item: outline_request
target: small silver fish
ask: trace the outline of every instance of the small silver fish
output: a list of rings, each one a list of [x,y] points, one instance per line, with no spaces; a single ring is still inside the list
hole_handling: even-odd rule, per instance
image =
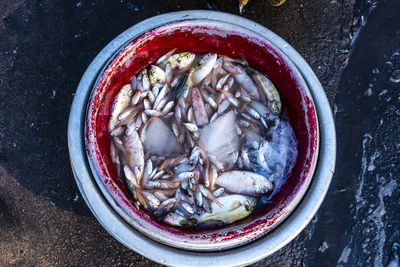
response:
[[[247,171],[230,171],[220,174],[216,181],[217,185],[224,188],[229,192],[241,194],[251,196],[257,196],[271,192],[272,192],[273,188],[273,184],[265,177],[255,173]]]
[[[167,76],[164,70],[159,67],[155,65],[151,65],[149,69],[149,80],[151,84],[154,84],[158,82],[162,84],[165,84],[167,80]]]
[[[157,216],[160,216],[167,213],[171,211],[174,206],[176,202],[176,199],[174,198],[170,198],[165,200],[158,206],[157,210],[153,213]]]
[[[131,135],[129,136],[124,136],[123,143],[125,148],[125,152],[124,154],[129,166],[133,171],[134,172],[136,177],[140,180],[142,178],[144,171],[144,157],[143,146],[138,134],[137,131],[133,130]]]
[[[279,115],[281,111],[282,108],[280,96],[278,91],[274,85],[269,78],[265,75],[253,69],[250,69],[251,77],[257,85],[263,91],[269,102],[269,106],[270,110],[275,114],[273,115]]]
[[[161,68],[165,68],[166,64],[170,63],[172,70],[176,70],[182,72],[187,70],[191,65],[195,59],[196,58],[196,54],[191,52],[181,52],[172,55],[159,65]]]
[[[143,91],[149,91],[150,89],[151,84],[149,78],[147,74],[146,74],[144,75],[143,76],[142,81]]]
[[[221,188],[216,189],[214,192],[214,196],[218,198],[219,197],[223,195],[225,191],[225,189],[221,187]]]
[[[141,187],[137,178],[127,164],[123,168],[125,176],[129,181],[135,188],[139,188]]]
[[[162,63],[167,60],[170,56],[174,54],[177,49],[178,48],[175,48],[171,50],[162,56],[156,61],[156,65],[158,65]]]
[[[197,87],[193,87],[192,90],[192,102],[194,113],[196,120],[198,126],[203,126],[207,124],[209,122],[207,114],[203,100],[199,90]]]
[[[217,83],[215,88],[219,91],[222,90],[223,87],[227,80],[229,79],[230,75],[229,73],[225,75],[220,78]]]
[[[207,53],[201,57],[199,61],[199,63],[194,69],[194,71],[191,76],[191,81],[193,85],[196,85],[200,83],[212,70],[216,62],[217,58],[217,54],[215,53]]]
[[[150,209],[155,210],[159,207],[160,203],[160,200],[158,198],[148,191],[142,191],[141,193],[143,194],[147,201],[147,203]]]
[[[191,123],[183,123],[186,128],[191,132],[197,132],[199,130],[197,126],[195,124]]]
[[[259,100],[260,96],[257,88],[253,81],[242,66],[235,65],[229,62],[224,62],[223,67],[233,75],[235,79],[248,94],[254,99]]]
[[[156,98],[154,103],[153,108],[157,107],[159,105],[160,101],[162,101],[167,95],[169,91],[169,88],[167,84],[163,86]]]
[[[116,127],[117,122],[118,124],[118,117],[122,111],[126,109],[128,107],[133,93],[131,84],[126,84],[121,88],[116,97],[113,104],[111,115],[109,121],[108,128],[109,132],[112,132]]]
[[[189,226],[194,224],[197,223],[197,220],[193,218],[187,218],[176,212],[172,212],[174,213],[168,213],[165,217],[163,221],[168,224],[170,225],[177,226]]]
[[[168,63],[165,68],[166,80],[166,81],[169,85],[172,81],[173,74],[172,73],[172,67],[170,63]]]

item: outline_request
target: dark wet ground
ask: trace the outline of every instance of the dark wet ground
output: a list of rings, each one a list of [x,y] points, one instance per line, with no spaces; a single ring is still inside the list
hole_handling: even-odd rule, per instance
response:
[[[66,133],[69,110],[79,79],[90,62],[103,47],[121,32],[145,18],[170,11],[190,9],[207,9],[206,1],[26,1],[22,0],[8,1],[0,0],[0,252],[0,266],[23,265],[107,265],[153,266],[152,262],[129,250],[112,238],[94,218],[79,194],[69,164]],[[400,68],[400,2],[395,0],[379,1],[357,1],[355,9],[353,1],[331,0],[312,1],[288,0],[281,8],[271,7],[261,0],[252,0],[248,6],[245,16],[271,29],[293,45],[307,60],[322,82],[336,115],[338,142],[338,157],[336,173],[326,200],[311,224],[292,242],[272,256],[254,266],[333,266],[386,265],[389,260],[391,244],[400,240],[399,176],[400,122],[400,83],[396,83],[396,70]],[[212,1],[220,11],[237,13],[236,0],[220,1]],[[341,68],[349,55],[351,36],[367,21],[355,39],[347,67],[341,72]],[[367,11],[377,4],[366,21]]]

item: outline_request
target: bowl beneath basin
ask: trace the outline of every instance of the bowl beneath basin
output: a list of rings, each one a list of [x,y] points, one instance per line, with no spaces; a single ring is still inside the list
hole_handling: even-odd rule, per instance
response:
[[[309,67],[293,48],[277,36],[261,26],[243,18],[223,13],[206,11],[189,11],[166,14],[153,18],[136,25],[119,36],[104,49],[89,67],[80,84],[72,106],[69,124],[69,140],[71,161],[78,184],[87,203],[101,223],[119,240],[127,246],[152,259],[165,264],[189,264],[191,259],[202,265],[209,263],[228,263],[230,255],[240,253],[240,260],[237,256],[231,265],[251,263],[274,252],[292,239],[300,232],[313,216],[321,203],[329,185],[334,167],[335,151],[334,125],[326,97],[316,77]],[[295,168],[282,190],[264,207],[249,218],[222,229],[196,232],[171,227],[155,221],[145,213],[137,211],[131,204],[129,195],[119,181],[109,158],[106,125],[114,96],[122,85],[141,68],[174,47],[181,50],[206,51],[213,51],[232,56],[241,54],[245,55],[252,66],[268,74],[281,92],[283,102],[288,108],[288,114],[299,142],[299,159]],[[313,175],[317,161],[318,145],[318,126],[316,110],[321,124],[321,155],[317,171],[312,186],[301,204],[294,210],[304,195]],[[85,140],[82,139],[84,107],[87,97],[97,77],[98,77],[89,100],[85,132]],[[210,254],[180,250],[217,251],[223,249],[236,247],[258,238],[255,242],[227,251],[221,251]],[[87,166],[85,156],[82,152],[83,140],[86,145],[90,167]],[[153,241],[139,234],[132,228],[128,224],[147,236],[168,246]],[[95,187],[91,175],[96,181],[101,192]],[[308,85],[316,101],[314,105]],[[276,227],[279,228],[262,237]],[[106,63],[106,68],[98,74]],[[115,212],[123,218],[125,222],[118,217]],[[167,246],[182,248],[177,250]],[[177,42],[183,38],[186,42]]]
[[[166,24],[152,29],[134,38],[117,51],[100,75],[93,89],[88,104],[85,133],[89,161],[93,171],[100,177],[96,181],[104,184],[113,197],[111,204],[116,203],[131,218],[128,222],[145,235],[164,244],[183,249],[210,251],[230,248],[244,244],[269,232],[285,218],[302,198],[312,178],[318,152],[318,124],[312,97],[304,80],[294,64],[276,47],[263,37],[240,27],[228,23],[196,19],[187,19]],[[222,228],[202,230],[197,229],[173,227],[157,220],[144,210],[137,210],[132,203],[132,199],[125,187],[118,177],[109,152],[109,136],[107,125],[114,99],[120,88],[130,80],[142,68],[155,61],[161,56],[174,48],[179,52],[184,51],[204,52],[211,51],[232,57],[245,56],[251,66],[267,74],[279,90],[283,104],[286,108],[288,117],[298,141],[298,158],[295,167],[280,191],[267,203],[259,207],[255,212],[245,219]]]

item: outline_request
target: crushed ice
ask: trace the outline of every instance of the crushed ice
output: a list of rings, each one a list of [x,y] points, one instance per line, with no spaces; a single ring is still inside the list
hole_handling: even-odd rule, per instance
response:
[[[274,183],[274,191],[271,196],[279,190],[286,180],[286,178],[290,173],[295,165],[298,153],[297,150],[297,141],[289,122],[285,121],[280,121],[277,126],[270,131],[271,139],[269,140],[262,138],[258,149],[254,149],[254,147],[249,147],[249,158],[251,163],[250,167],[253,171],[266,177]]]

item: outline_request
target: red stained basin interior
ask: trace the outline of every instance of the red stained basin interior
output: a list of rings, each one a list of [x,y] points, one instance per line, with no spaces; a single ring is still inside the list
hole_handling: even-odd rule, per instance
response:
[[[248,223],[239,231],[224,233],[225,238],[232,238],[238,235],[249,234],[256,229],[266,231],[273,225],[275,221],[286,214],[285,206],[290,202],[306,181],[307,175],[311,172],[317,147],[317,122],[314,109],[314,104],[298,81],[292,70],[279,52],[268,44],[257,39],[244,36],[233,31],[229,34],[221,34],[218,29],[212,29],[208,28],[204,31],[190,27],[170,29],[155,29],[136,38],[119,51],[109,63],[97,82],[91,97],[88,108],[92,111],[92,117],[86,119],[86,144],[91,143],[95,149],[95,157],[104,176],[110,176],[104,180],[110,186],[114,186],[109,179],[113,180],[123,193],[131,199],[125,187],[118,178],[116,172],[109,155],[109,141],[107,125],[114,98],[121,87],[130,81],[131,77],[148,64],[155,61],[162,55],[175,48],[179,51],[186,51],[203,52],[210,51],[236,58],[243,55],[252,67],[268,75],[279,90],[282,101],[298,141],[298,157],[296,165],[286,183],[276,195],[268,203],[261,206],[250,216],[243,221],[237,223],[238,225]],[[199,230],[175,228],[153,219],[152,223],[175,234],[182,235],[193,233],[199,233]],[[214,235],[209,235],[210,240],[215,237],[215,229],[200,231],[205,234],[210,231],[214,231]],[[147,220],[152,221],[151,216],[142,211]],[[89,131],[93,131],[94,139],[89,138]]]

